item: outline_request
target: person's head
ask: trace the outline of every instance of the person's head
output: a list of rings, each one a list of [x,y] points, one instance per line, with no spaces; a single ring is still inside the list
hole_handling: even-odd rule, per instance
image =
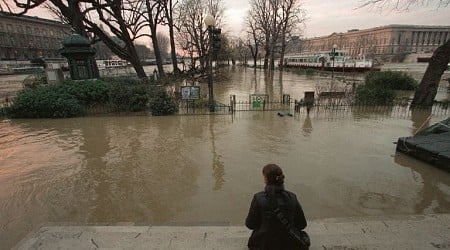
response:
[[[262,171],[265,181],[266,184],[269,185],[283,185],[284,183],[284,176],[282,170],[278,165],[274,164],[268,164],[264,166]]]

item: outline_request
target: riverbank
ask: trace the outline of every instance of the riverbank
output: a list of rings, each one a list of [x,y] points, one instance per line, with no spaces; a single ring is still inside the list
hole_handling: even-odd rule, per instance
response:
[[[192,225],[178,226],[174,225],[154,226],[140,226],[126,223],[113,226],[74,226],[54,225],[41,227],[37,232],[31,234],[17,245],[14,249],[94,249],[98,248],[109,249],[238,249],[242,250],[246,249],[247,240],[250,234],[249,230],[242,226],[224,226]],[[310,234],[312,244],[311,249],[422,249],[450,249],[450,226],[450,214],[436,214],[432,215],[422,215],[369,217],[339,218],[322,219],[310,221],[306,231]]]

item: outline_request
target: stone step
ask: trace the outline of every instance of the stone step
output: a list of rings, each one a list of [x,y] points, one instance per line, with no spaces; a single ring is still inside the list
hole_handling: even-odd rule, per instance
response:
[[[247,240],[251,232],[243,226],[137,226],[131,225],[109,226],[54,226],[43,226],[37,231],[31,234],[17,245],[15,249],[94,249],[98,248],[107,249],[231,249],[241,250],[246,249]],[[435,215],[372,217],[323,219],[310,221],[307,230],[311,238],[312,245],[310,249],[330,250],[359,249],[450,249],[450,214],[437,214]]]

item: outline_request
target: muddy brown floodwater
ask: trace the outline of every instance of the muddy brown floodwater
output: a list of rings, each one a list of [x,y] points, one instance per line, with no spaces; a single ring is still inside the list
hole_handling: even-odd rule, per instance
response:
[[[395,143],[399,137],[412,135],[431,114],[421,112],[399,116],[392,113],[349,109],[343,114],[313,112],[309,117],[302,113],[281,117],[275,111],[259,112],[240,112],[235,115],[154,117],[148,116],[113,117],[89,117],[66,119],[13,120],[3,119],[0,124],[0,248],[11,248],[30,231],[45,223],[61,223],[80,224],[129,222],[147,224],[221,224],[242,225],[247,214],[252,195],[263,188],[261,166],[271,162],[279,164],[285,171],[287,188],[297,193],[308,219],[377,215],[450,213],[450,175],[429,165],[395,152]],[[230,88],[222,82],[217,88],[217,97],[226,100],[229,94],[248,95],[255,86],[242,80],[240,87]],[[286,75],[284,79],[292,79],[283,91],[300,91],[316,87],[313,80],[303,76]],[[266,86],[258,81],[256,89],[280,92],[278,85]],[[253,77],[241,71],[229,78],[236,85],[236,78]],[[430,124],[447,118],[438,114],[431,116]]]

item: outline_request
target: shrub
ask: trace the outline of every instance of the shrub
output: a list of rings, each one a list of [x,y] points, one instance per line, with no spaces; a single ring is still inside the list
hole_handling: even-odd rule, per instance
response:
[[[58,91],[62,93],[66,93],[72,95],[82,103],[85,105],[102,104],[106,104],[109,100],[109,92],[111,88],[111,85],[103,81],[99,80],[86,80],[82,81],[67,81],[62,84],[57,85]]]
[[[54,87],[41,86],[34,89],[30,89],[22,91],[16,96],[12,105],[7,111],[9,116],[13,118],[62,118],[79,116],[84,114],[84,109],[81,103],[73,96],[66,93],[55,91]]]
[[[394,101],[395,97],[395,95],[394,91],[390,89],[372,85],[361,85],[356,88],[355,96],[355,100],[357,104],[368,105],[392,105]]]
[[[154,94],[151,101],[150,102],[150,108],[152,115],[157,116],[170,115],[174,114],[178,111],[178,107],[176,103],[173,99],[173,98],[168,95],[166,91],[165,91],[161,89],[159,90],[155,90]]]
[[[416,80],[411,76],[404,72],[385,71],[381,72],[371,72],[365,76],[365,81],[366,85],[371,85],[394,90],[414,90],[418,84]]]
[[[142,83],[140,79],[134,77],[124,76],[119,76],[117,77],[106,77],[102,78],[102,81],[109,83],[112,85],[116,84],[127,85],[127,86],[134,85],[138,85]]]
[[[132,111],[132,112],[145,110],[149,101],[148,89],[146,85],[142,84],[134,84],[129,85],[120,83],[114,83],[111,88],[109,94],[109,98],[110,102],[118,107],[122,111]]]

